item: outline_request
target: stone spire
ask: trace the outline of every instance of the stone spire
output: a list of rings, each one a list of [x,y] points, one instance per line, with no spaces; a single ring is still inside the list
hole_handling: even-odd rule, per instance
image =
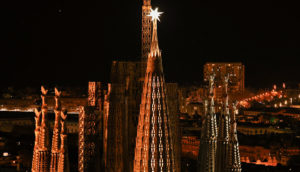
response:
[[[154,18],[153,23],[153,35],[151,45],[151,50],[148,56],[147,67],[140,108],[140,113],[138,121],[136,143],[134,165],[134,172],[140,172],[144,171],[159,172],[174,171],[174,164],[173,145],[171,137],[170,121],[166,98],[166,91],[161,59],[161,54],[158,46],[157,31],[157,18]],[[159,15],[156,9],[157,14]]]
[[[55,88],[55,111],[54,109],[55,115],[55,121],[53,129],[52,143],[51,154],[50,171],[51,172],[57,172],[58,168],[59,149],[59,139],[60,125],[61,107],[61,102],[60,100],[61,92],[56,89],[58,88]]]
[[[232,128],[230,135],[230,145],[228,161],[227,166],[228,164],[227,171],[230,172],[240,172],[242,171],[240,158],[239,145],[237,134],[237,124],[235,115],[236,115],[237,106],[235,102],[233,105],[232,120],[232,124],[231,122]]]
[[[215,110],[214,101],[214,82],[215,76],[214,74],[210,76],[209,81],[209,102],[205,101],[205,112],[206,112],[204,121],[203,122],[203,130],[201,136],[200,147],[200,151],[198,163],[198,171],[201,172],[215,172],[216,157],[217,141],[217,126]],[[209,108],[208,110],[208,106],[209,104]]]
[[[48,110],[46,102],[46,97],[48,90],[46,90],[42,85],[41,89],[42,95],[41,94],[42,102],[42,109],[41,111],[42,115],[42,119],[41,124],[39,128],[39,134],[38,139],[39,139],[38,143],[38,147],[37,154],[36,166],[35,170],[39,172],[47,172],[49,169],[49,132],[47,116],[47,112]]]
[[[67,138],[65,122],[67,117],[67,113],[65,112],[61,112],[61,122],[60,120],[61,126],[61,131],[60,135],[61,141],[59,153],[58,168],[58,172],[69,172],[69,162],[68,153],[67,142]]]
[[[142,62],[147,62],[148,55],[150,51],[151,41],[151,36],[152,26],[151,17],[147,15],[149,15],[151,11],[151,0],[143,0],[142,13],[142,39],[141,37],[142,45],[141,51],[142,58]]]
[[[224,77],[223,84],[224,93],[223,98],[223,109],[221,112],[221,114],[219,120],[219,129],[217,145],[217,160],[216,171],[218,172],[222,172],[225,168],[226,170],[226,159],[228,158],[229,150],[230,129],[230,118],[228,94],[228,85],[229,75],[227,75]]]
[[[35,132],[35,138],[33,154],[32,165],[32,172],[36,172],[37,170],[37,165],[39,145],[39,139],[40,127],[40,123],[41,111],[40,111],[37,109],[34,110],[35,114],[35,129],[34,134]]]
[[[67,136],[65,130],[65,125],[64,123],[67,117],[66,113],[62,112],[60,97],[61,93],[55,87],[55,109],[54,107],[55,115],[55,121],[53,129],[52,147],[50,148],[49,139],[49,123],[47,118],[47,114],[48,108],[46,102],[46,96],[48,91],[42,86],[41,90],[42,92],[41,99],[42,97],[42,106],[41,111],[35,108],[35,140],[33,153],[32,168],[32,172],[68,172],[69,170],[67,146],[66,138]],[[50,149],[51,149],[51,157],[50,154]]]

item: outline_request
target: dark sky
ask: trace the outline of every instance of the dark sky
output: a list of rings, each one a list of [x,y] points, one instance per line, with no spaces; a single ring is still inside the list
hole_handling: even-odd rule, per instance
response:
[[[1,2],[0,48],[1,66],[0,70],[2,77],[1,85],[16,84],[30,85],[48,82],[69,83],[77,85],[86,85],[87,80],[109,81],[111,61],[115,59],[128,60],[138,60],[140,55],[141,6],[142,0],[22,0]],[[279,5],[272,1],[259,1],[211,4],[201,0],[153,0],[153,6],[158,6],[164,13],[158,26],[160,46],[163,52],[163,59],[165,75],[167,81],[186,83],[202,82],[203,64],[208,61],[230,61],[243,62],[246,67],[246,87],[271,87],[273,83],[286,82],[300,82],[299,72],[300,42],[299,10],[291,8],[294,4],[284,4],[283,0]]]

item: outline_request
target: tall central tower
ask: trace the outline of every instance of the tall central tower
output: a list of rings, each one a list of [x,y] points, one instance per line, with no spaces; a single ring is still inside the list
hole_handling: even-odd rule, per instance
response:
[[[150,51],[151,41],[151,36],[152,26],[151,17],[149,16],[151,9],[151,0],[143,0],[142,13],[142,39],[141,37],[142,45],[142,62],[147,62],[148,55]]]
[[[161,53],[158,46],[157,27],[157,21],[160,14],[157,10],[153,11],[152,9],[150,15],[152,16],[153,24],[153,33],[150,51],[148,56],[147,67],[145,77],[140,108],[140,112],[138,121],[136,143],[134,165],[134,172],[159,172],[174,171],[174,159],[172,138],[172,132],[171,132],[169,115],[167,103],[167,98],[164,78],[163,71]]]

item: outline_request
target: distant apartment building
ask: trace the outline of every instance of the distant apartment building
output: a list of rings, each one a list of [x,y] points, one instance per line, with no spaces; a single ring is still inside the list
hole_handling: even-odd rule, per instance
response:
[[[204,65],[204,81],[208,81],[209,76],[213,73],[215,73],[216,77],[216,84],[217,86],[215,90],[215,95],[217,100],[221,100],[222,99],[223,91],[222,84],[224,76],[228,74],[230,76],[229,79],[229,85],[228,90],[231,97],[235,97],[233,96],[238,95],[244,93],[245,87],[245,66],[241,63],[236,63],[238,62],[233,63],[229,62],[209,62]]]

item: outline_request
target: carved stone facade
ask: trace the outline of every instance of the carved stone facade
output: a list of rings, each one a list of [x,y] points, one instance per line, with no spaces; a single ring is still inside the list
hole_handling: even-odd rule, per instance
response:
[[[108,130],[107,139],[107,151],[108,153],[106,162],[108,171],[132,171],[133,167],[134,150],[135,142],[137,121],[139,110],[139,106],[141,99],[141,91],[143,82],[142,71],[143,66],[144,66],[142,62],[124,62],[114,61],[112,66],[111,77],[111,91],[109,97],[109,113],[107,121],[107,132]]]
[[[103,145],[102,164],[102,166],[105,170],[107,167],[107,160],[108,154],[107,150],[108,146],[108,121],[110,105],[110,98],[111,88],[111,84],[108,84],[108,88],[107,91],[104,92],[103,112]]]
[[[80,109],[79,118],[79,147],[78,154],[79,152],[78,159],[78,171],[82,172],[87,171],[94,170],[95,166],[96,148],[96,136],[97,132],[96,123],[97,113],[96,115],[95,107],[83,107],[83,105]]]
[[[88,93],[88,106],[81,106],[79,114],[79,140],[78,171],[82,172],[87,171],[98,171],[104,167],[104,160],[100,160],[105,157],[102,155],[105,151],[103,145],[105,142],[103,141],[104,137],[104,111],[103,107],[105,102],[104,99],[106,91],[102,89],[101,82],[89,82]]]
[[[179,122],[179,116],[180,112],[179,110],[178,85],[177,83],[166,83],[167,97],[167,102],[169,110],[169,114],[171,123],[171,128],[173,143],[174,149],[173,147],[174,153],[175,171],[180,172],[181,170],[181,130]]]

